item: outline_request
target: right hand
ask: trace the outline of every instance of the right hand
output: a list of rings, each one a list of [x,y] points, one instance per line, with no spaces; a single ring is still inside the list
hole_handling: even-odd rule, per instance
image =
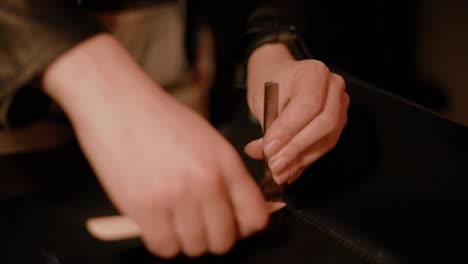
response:
[[[154,254],[167,258],[172,257],[182,252],[189,256],[198,256],[207,252],[218,254],[226,253],[236,241],[264,228],[268,221],[268,213],[263,196],[232,146],[213,128],[203,119],[177,102],[149,79],[135,64],[115,40],[107,35],[101,35],[88,40],[66,54],[49,67],[43,78],[44,89],[61,105],[71,120],[82,148],[109,196],[118,209],[137,223],[141,230],[146,247]]]

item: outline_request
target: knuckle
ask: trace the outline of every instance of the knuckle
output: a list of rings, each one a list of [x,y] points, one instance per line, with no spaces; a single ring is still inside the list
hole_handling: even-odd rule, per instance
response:
[[[198,246],[194,246],[184,249],[184,254],[190,257],[195,258],[195,257],[199,257],[205,253],[207,249],[200,244]]]
[[[349,115],[345,115],[343,118],[343,122],[342,129],[342,131],[347,124],[349,119],[348,116]]]
[[[294,160],[303,152],[305,148],[302,144],[295,142],[293,142],[294,140],[288,144],[287,150],[286,148],[285,151],[284,155],[286,155],[288,159],[289,160],[293,161]]]
[[[285,171],[285,176],[286,174],[288,179],[295,177],[296,174],[300,173],[300,170],[305,166],[305,162],[303,158],[304,157],[298,156],[293,162],[290,169],[286,172]]]
[[[263,204],[264,208],[261,210],[252,211],[249,215],[249,218],[244,220],[244,222],[239,224],[239,228],[241,231],[241,237],[245,238],[261,230],[262,230],[268,225],[269,221],[269,214],[266,207],[266,203],[264,201]]]
[[[256,218],[255,216],[253,223],[252,224],[252,228],[253,232],[257,232],[266,228],[269,222],[269,215],[265,212],[266,213],[258,214]]]
[[[305,111],[309,111],[311,114],[315,114],[318,113],[322,105],[322,98],[321,98],[314,93],[307,93],[302,97],[302,101],[301,99],[299,107]]]
[[[198,189],[199,194],[201,197],[205,197],[207,199],[219,199],[219,197],[223,194],[224,190],[224,184],[222,178],[217,174],[208,174],[210,175],[205,175],[201,178],[200,182],[195,185]]]
[[[340,75],[336,74],[333,74],[336,86],[342,90],[345,91],[346,87],[346,82],[344,78]]]
[[[145,241],[145,245],[148,251],[153,254],[161,257],[167,259],[173,258],[177,256],[180,252],[180,249],[174,239],[162,239],[161,243]]]
[[[326,152],[328,152],[332,150],[338,145],[341,133],[341,130],[340,133],[335,133],[330,135],[327,140]]]
[[[162,250],[158,253],[154,253],[157,255],[163,258],[167,259],[171,259],[176,257],[180,253],[179,250],[170,249],[168,250],[164,249],[166,250]]]
[[[331,132],[335,131],[338,125],[338,122],[337,117],[334,116],[326,113],[323,113],[319,118],[321,128],[326,134],[330,134]]]
[[[291,170],[291,171],[288,176],[288,179],[295,178],[300,172],[300,170],[298,169],[294,169],[296,170]]]
[[[308,165],[305,160],[304,158],[305,157],[301,155],[297,157],[295,161],[294,168],[296,168],[295,171],[296,171],[300,170],[304,168]]]
[[[338,142],[338,138],[331,140],[327,143],[327,146],[326,146],[322,155],[324,155],[330,152],[331,151],[337,146]]]
[[[295,156],[291,158],[295,159],[302,153],[304,152],[305,148],[304,144],[303,144],[296,142],[292,142],[292,144],[291,144],[294,149],[294,154]]]
[[[338,137],[334,137],[330,142],[328,148],[327,147],[327,152],[330,151],[336,147],[338,143]]]
[[[233,248],[236,241],[238,237],[235,223],[232,220],[231,224],[227,223],[221,227],[222,229],[211,230],[211,236],[208,241],[209,241],[209,252],[216,255],[221,255],[226,253]]]
[[[351,99],[348,93],[345,92],[344,96],[345,104],[345,109],[347,110],[349,108],[351,101]]]
[[[232,238],[227,238],[222,241],[222,242],[214,244],[210,249],[210,252],[216,255],[221,255],[225,254],[231,250],[233,248],[236,241]]]
[[[334,149],[337,145],[338,143],[338,139],[337,139],[335,140],[334,140],[330,147],[328,151],[330,151]]]
[[[324,75],[328,75],[330,73],[329,68],[321,61],[317,61],[316,59],[315,64],[315,71],[319,73]]]
[[[294,135],[292,129],[287,125],[283,123],[278,122],[268,130],[267,134],[265,135],[264,142],[270,142],[275,139],[279,139],[282,142],[288,142],[293,136]]]
[[[283,123],[281,124],[279,124],[277,131],[279,137],[284,139],[287,140],[288,140],[294,136],[292,135],[294,135],[292,130],[291,127]]]
[[[330,73],[329,69],[322,61],[316,60],[306,60],[302,61],[305,63],[305,69],[308,71],[312,71],[318,74],[323,75],[327,75]]]

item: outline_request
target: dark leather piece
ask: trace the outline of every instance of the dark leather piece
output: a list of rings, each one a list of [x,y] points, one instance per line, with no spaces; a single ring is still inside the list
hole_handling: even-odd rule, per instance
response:
[[[13,202],[6,206],[1,207],[2,213],[9,216],[0,220],[2,237],[2,241],[8,242],[1,247],[9,249],[0,256],[2,263],[48,263],[46,259],[55,259],[62,263],[309,263],[313,261],[317,263],[341,263],[360,264],[373,263],[365,253],[341,240],[332,238],[326,231],[306,220],[305,216],[287,208],[275,213],[272,217],[269,228],[263,232],[241,242],[228,254],[223,256],[214,256],[208,255],[195,259],[189,259],[183,256],[171,261],[165,261],[152,256],[147,252],[138,240],[134,240],[119,242],[103,242],[95,240],[86,231],[83,224],[87,216],[94,215],[98,210],[100,214],[113,213],[109,204],[102,202],[97,207],[95,200],[90,197],[103,199],[97,191],[89,190],[74,197],[69,197],[64,201],[49,201],[45,199],[30,199]]]
[[[295,205],[310,217],[327,219],[331,226],[335,224],[343,225],[381,243],[392,250],[416,263],[468,263],[464,238],[468,233],[468,193],[465,189],[468,185],[468,168],[466,164],[468,157],[468,128],[449,121],[409,102],[398,99],[375,88],[361,89],[367,85],[347,76],[349,92],[353,102],[348,126],[341,139],[338,148],[308,170],[302,179],[290,188],[289,193]]]
[[[76,143],[71,142],[67,145],[60,148],[60,149],[22,154],[15,154],[0,156],[0,204],[6,200],[12,199],[17,197],[34,195],[44,193],[51,197],[57,197],[57,199],[67,193],[74,190],[78,190],[90,184],[90,182],[95,182],[95,178],[84,156]]]
[[[222,257],[207,256],[193,260],[178,258],[172,263],[410,263],[467,263],[464,238],[468,235],[467,217],[468,200],[465,162],[468,158],[468,145],[467,128],[446,120],[412,104],[376,90],[348,76],[348,87],[352,100],[349,123],[336,149],[308,169],[297,183],[287,189],[289,207],[273,216],[272,225],[267,231],[238,244],[232,252]],[[84,222],[89,217],[115,214],[114,210],[95,181],[84,188],[68,188],[58,192],[7,201],[1,204],[0,232],[2,236],[0,260],[4,263],[90,263],[166,263],[149,255],[138,240],[107,243],[95,240],[85,230]],[[259,126],[248,122],[246,109],[242,109],[238,117],[222,130],[240,151],[244,144],[261,133]],[[39,160],[45,156],[40,153],[28,155],[29,162],[17,163],[17,172],[30,164],[34,155]],[[245,160],[255,176],[263,164]],[[84,166],[69,162],[66,169],[71,173]],[[65,177],[67,170],[58,170],[59,176]],[[16,171],[5,166],[5,171]]]
[[[468,193],[465,189],[468,185],[468,168],[466,164],[468,157],[468,129],[409,102],[373,87],[345,74],[351,101],[348,124],[336,148],[305,171],[301,178],[286,190],[288,203],[311,218],[318,221],[351,241],[381,261],[387,259],[387,252],[392,256],[396,255],[412,263],[467,263],[464,237],[468,236]],[[239,111],[237,120],[223,130],[238,149],[254,175],[262,175],[262,164],[247,158],[243,153],[243,145],[262,135],[258,126],[245,126],[246,112]],[[240,126],[245,133],[238,134]]]

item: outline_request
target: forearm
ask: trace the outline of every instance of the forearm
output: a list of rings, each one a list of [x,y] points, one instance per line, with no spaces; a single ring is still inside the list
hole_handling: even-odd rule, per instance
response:
[[[138,66],[124,49],[114,38],[107,34],[101,34],[81,43],[54,61],[46,70],[43,75],[42,82],[43,90],[59,104],[73,121],[77,121],[84,116],[94,115],[100,108],[103,102],[123,103],[118,100],[125,100],[134,101],[144,99],[146,93],[163,94],[162,88],[152,82]]]

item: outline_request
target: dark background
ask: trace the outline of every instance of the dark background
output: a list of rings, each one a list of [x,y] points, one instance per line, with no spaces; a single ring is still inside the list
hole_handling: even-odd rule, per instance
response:
[[[468,77],[465,73],[468,67],[468,1],[454,1],[381,0],[339,1],[306,1],[306,13],[309,21],[308,30],[305,37],[314,58],[323,61],[332,68],[349,73],[358,78],[424,106],[464,125],[468,125],[468,108],[466,103],[468,99]],[[226,92],[232,85],[230,75],[234,69],[229,68],[229,52],[236,41],[235,37],[240,34],[246,15],[238,1],[221,1],[205,0],[196,2],[192,10],[210,23],[216,39],[218,75],[212,95],[211,105],[213,109],[211,119],[215,125],[222,123],[232,112],[233,106],[242,92],[232,90]]]
[[[466,129],[373,89],[363,89],[358,81],[348,82],[353,103],[348,124],[339,147],[307,171],[309,177],[302,177],[289,193],[291,202],[311,218],[328,224],[359,245],[363,236],[417,263],[447,263],[466,262],[467,207],[466,176],[467,145]],[[311,22],[306,38],[314,56],[334,68],[348,72],[359,78],[423,104],[427,107],[454,118],[468,118],[466,103],[467,70],[467,3],[460,1],[367,1],[349,2],[342,1],[310,1],[306,9]],[[30,175],[37,176],[31,184],[56,190],[38,200],[19,199],[11,201],[2,208],[4,215],[11,216],[2,218],[4,238],[2,248],[7,249],[13,247],[19,251],[7,251],[16,258],[29,256],[16,254],[24,248],[37,249],[36,244],[42,245],[40,258],[56,253],[60,258],[93,258],[99,255],[86,249],[95,247],[104,259],[108,255],[98,247],[103,243],[90,243],[89,235],[83,229],[82,220],[90,215],[105,212],[92,197],[76,191],[95,181],[78,149],[74,146],[49,152],[7,156],[0,159],[1,175],[19,175],[20,181]],[[235,43],[233,37],[242,27],[243,11],[236,12],[234,3],[223,1],[209,5],[200,0],[195,10],[212,24],[217,44],[218,77],[212,96],[212,122],[221,124],[231,115],[236,113],[234,105],[245,92],[232,89],[229,77],[228,52]],[[382,255],[381,248],[368,247],[367,251],[378,256]],[[231,131],[238,132],[240,125],[233,122]]]

